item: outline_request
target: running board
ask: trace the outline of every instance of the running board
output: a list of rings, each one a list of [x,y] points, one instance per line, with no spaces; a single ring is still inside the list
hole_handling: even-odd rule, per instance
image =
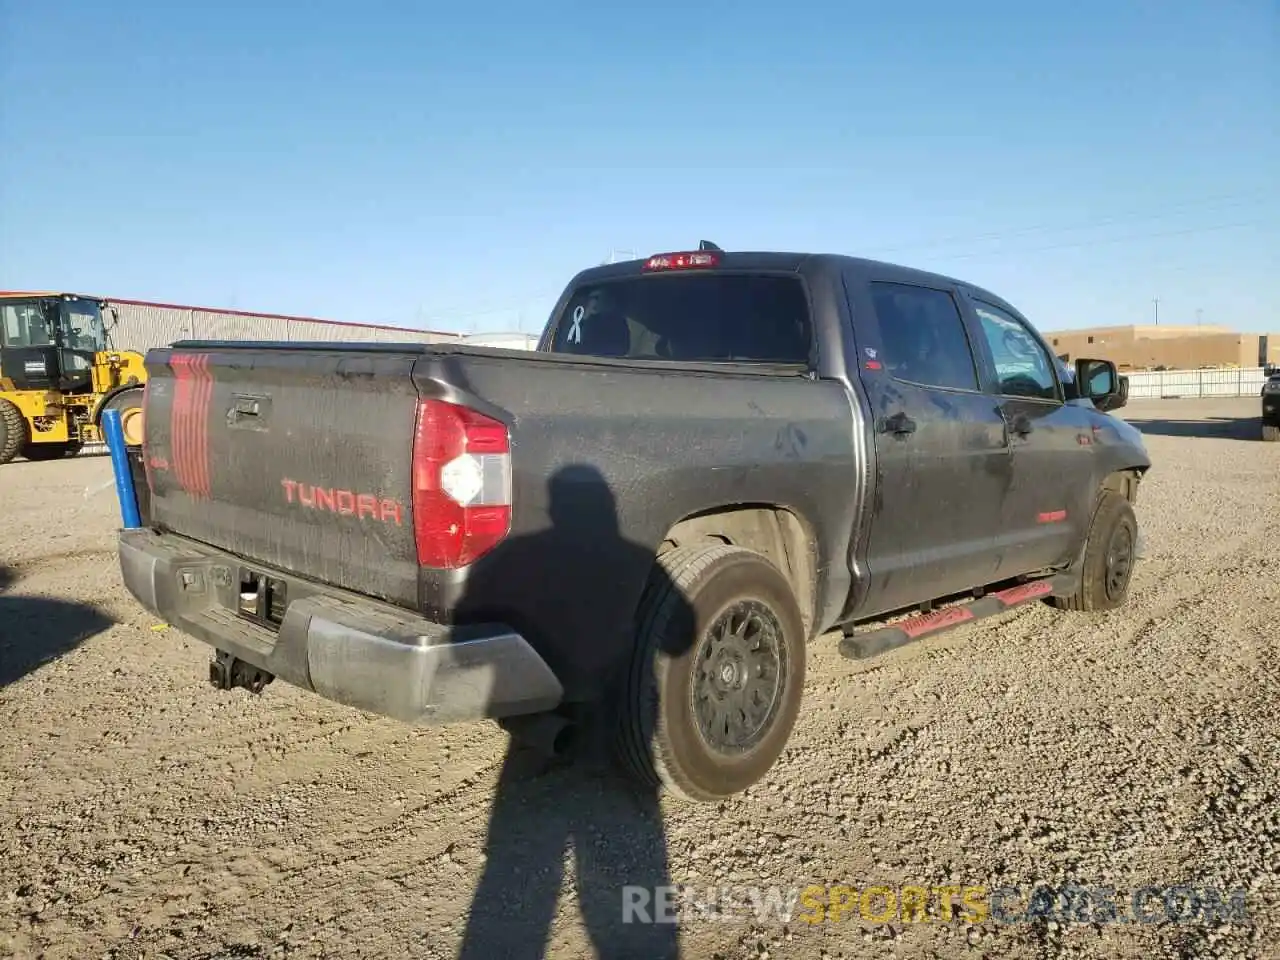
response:
[[[1058,575],[1013,586],[988,594],[969,602],[923,614],[917,614],[894,624],[846,636],[839,643],[839,652],[846,658],[860,660],[871,658],[949,629],[968,624],[1002,613],[1017,606],[1054,595],[1069,595],[1076,586],[1074,578],[1067,575]]]

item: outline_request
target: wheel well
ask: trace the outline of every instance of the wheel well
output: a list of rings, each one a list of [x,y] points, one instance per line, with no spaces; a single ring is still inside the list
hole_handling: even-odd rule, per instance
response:
[[[1127,468],[1113,472],[1105,477],[1102,484],[1102,489],[1110,489],[1126,497],[1132,505],[1136,505],[1139,486],[1145,473],[1144,468]]]
[[[94,411],[93,420],[94,424],[100,424],[102,416],[109,403],[117,397],[134,390],[143,391],[146,384],[135,382],[130,382],[118,386],[103,394]]]
[[[700,543],[722,543],[749,549],[762,555],[776,566],[787,579],[798,601],[807,630],[812,630],[816,600],[815,542],[807,523],[790,510],[772,504],[729,506],[699,513],[681,520],[669,530],[659,547],[659,555],[675,548]]]

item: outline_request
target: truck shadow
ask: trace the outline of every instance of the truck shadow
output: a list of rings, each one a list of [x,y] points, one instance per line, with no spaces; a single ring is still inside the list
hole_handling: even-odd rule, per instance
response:
[[[628,922],[627,900],[651,904],[670,883],[666,840],[656,787],[644,787],[612,770],[610,743],[623,676],[632,663],[634,600],[649,575],[649,589],[675,588],[653,569],[653,549],[626,541],[621,532],[616,503],[604,477],[595,468],[575,465],[558,470],[547,483],[549,528],[535,534],[510,538],[485,558],[458,610],[469,619],[502,620],[521,632],[562,678],[601,676],[599,701],[577,709],[579,738],[570,758],[545,766],[514,738],[508,746],[488,823],[485,866],[468,912],[459,958],[544,957],[555,918],[568,854],[572,850],[575,890],[585,926],[596,956],[678,957],[678,928],[674,922]],[[677,656],[693,641],[692,612],[687,604],[674,615],[689,618],[689,628],[665,631],[685,638],[680,649],[663,651]],[[628,609],[624,624],[618,622],[608,611]],[[656,701],[645,712],[656,715]]]
[[[1261,440],[1261,419],[1256,417],[1236,418],[1221,418],[1215,417],[1201,420],[1188,420],[1125,418],[1127,423],[1141,431],[1145,435],[1154,435],[1171,437],[1249,440]]]
[[[92,605],[49,598],[14,594],[9,590],[19,579],[17,570],[0,564],[0,690],[74,649],[87,639],[109,628],[114,621]]]

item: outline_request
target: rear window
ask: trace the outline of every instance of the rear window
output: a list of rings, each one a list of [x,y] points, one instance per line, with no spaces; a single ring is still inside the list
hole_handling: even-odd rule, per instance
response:
[[[716,273],[685,273],[613,279],[577,288],[558,319],[551,345],[551,352],[618,358],[684,361],[733,361],[808,364],[811,350],[811,321],[804,289],[799,277]]]

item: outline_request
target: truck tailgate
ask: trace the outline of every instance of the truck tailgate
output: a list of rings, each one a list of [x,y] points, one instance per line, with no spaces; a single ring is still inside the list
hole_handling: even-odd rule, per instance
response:
[[[153,524],[257,562],[413,608],[418,602],[417,563],[411,515],[411,441],[415,424],[417,392],[411,375],[416,353],[355,347],[264,349],[262,343],[240,349],[222,344],[152,350],[148,356],[145,452]]]

